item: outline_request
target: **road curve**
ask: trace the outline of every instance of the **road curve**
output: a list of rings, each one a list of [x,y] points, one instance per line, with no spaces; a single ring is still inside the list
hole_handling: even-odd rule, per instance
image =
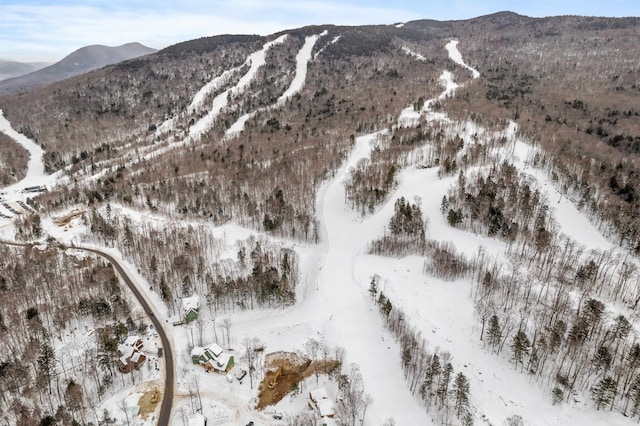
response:
[[[121,263],[111,255],[99,249],[76,246],[66,246],[70,248],[82,250],[94,253],[102,257],[111,263],[122,278],[147,314],[154,326],[161,340],[164,349],[165,371],[165,386],[160,408],[157,425],[160,426],[169,426],[170,422],[174,394],[175,368],[174,357],[172,347],[164,329],[163,325],[155,314],[153,307],[149,304],[131,278],[126,272]],[[0,240],[0,244],[16,246],[33,246],[37,243],[29,242],[24,243]]]
[[[166,334],[163,325],[155,314],[153,308],[147,301],[119,261],[109,254],[98,249],[76,246],[70,246],[69,248],[82,250],[94,253],[102,257],[111,263],[130,289],[144,310],[157,331],[164,349],[165,371],[165,384],[157,424],[159,426],[169,426],[170,422],[174,393],[175,370],[174,357],[172,347]]]

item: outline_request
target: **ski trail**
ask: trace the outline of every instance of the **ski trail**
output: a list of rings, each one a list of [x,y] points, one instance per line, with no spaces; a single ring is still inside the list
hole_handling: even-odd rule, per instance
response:
[[[450,59],[459,65],[467,69],[471,72],[474,79],[480,77],[480,72],[466,64],[462,58],[462,54],[460,52],[457,47],[458,43],[458,40],[451,40],[445,47],[448,52]]]
[[[348,167],[327,186],[320,212],[326,233],[328,247],[325,262],[318,277],[319,291],[326,301],[326,313],[333,316],[332,323],[340,343],[346,350],[346,359],[359,365],[366,393],[371,395],[373,402],[368,409],[364,425],[379,425],[392,416],[398,425],[427,424],[432,420],[420,403],[410,392],[405,382],[399,361],[400,355],[398,346],[385,330],[382,320],[366,291],[354,276],[355,259],[366,250],[366,245],[361,236],[366,234],[374,236],[380,232],[369,221],[360,222],[356,213],[344,211],[350,209],[345,205],[343,181],[348,176]],[[376,134],[370,134],[357,138],[356,147],[347,164],[353,167],[360,159],[369,157]],[[394,393],[386,390],[394,388]]]
[[[26,176],[21,180],[3,189],[6,191],[18,190],[28,186],[45,185],[44,179],[47,175],[45,173],[43,159],[44,150],[33,141],[22,134],[13,129],[9,121],[4,116],[2,110],[0,110],[0,132],[2,132],[22,146],[29,152],[29,157]]]
[[[232,75],[246,65],[250,68],[234,86],[222,92],[213,99],[206,115],[190,126],[188,135],[184,139],[166,143],[161,146],[152,145],[138,148],[138,152],[148,151],[129,161],[124,165],[137,164],[141,162],[148,161],[169,151],[186,145],[199,139],[204,133],[210,129],[220,113],[228,104],[228,100],[231,95],[241,94],[245,89],[255,78],[259,68],[264,64],[267,51],[272,47],[285,41],[288,36],[285,34],[269,42],[265,43],[261,49],[250,54],[242,65],[225,71],[219,76],[203,86],[194,96],[187,110],[190,114],[196,112],[203,107],[204,101],[207,95],[218,89],[228,82]],[[174,129],[177,118],[173,117],[167,120],[160,125],[155,134],[159,136]],[[88,178],[96,179],[105,173],[101,172]],[[104,164],[109,164],[106,160]]]
[[[196,112],[203,107],[206,96],[228,83],[234,74],[242,68],[242,65],[224,71],[222,74],[214,78],[198,90],[187,109],[187,113],[192,114]],[[159,126],[155,133],[157,137],[172,130],[174,130],[176,121],[178,117],[173,117],[166,120]]]
[[[135,164],[142,161],[147,161],[171,150],[180,147],[197,140],[212,127],[216,119],[224,108],[227,107],[231,96],[241,95],[255,78],[260,67],[266,63],[266,54],[270,48],[285,41],[289,35],[285,34],[269,42],[265,43],[261,49],[250,54],[242,65],[225,71],[203,86],[194,96],[187,110],[188,113],[195,113],[203,107],[206,96],[228,83],[232,76],[244,66],[250,67],[234,86],[222,92],[213,99],[207,113],[190,127],[187,135],[184,139],[168,143],[163,146],[150,146],[148,151],[137,158],[131,160],[126,164]],[[283,103],[291,96],[300,91],[306,79],[306,72],[313,48],[318,39],[327,34],[323,32],[306,38],[303,46],[297,56],[296,76],[285,93],[277,101]],[[241,116],[227,131],[225,135],[229,136],[241,132],[247,120],[258,111]],[[174,129],[177,118],[173,117],[162,123],[156,131],[154,135],[159,136]],[[103,174],[100,173],[89,178],[95,179]],[[144,147],[139,149],[144,152]]]
[[[322,234],[326,242],[326,256],[317,278],[322,303],[302,303],[308,313],[318,308],[333,316],[335,333],[347,351],[347,359],[359,365],[366,391],[372,395],[373,402],[368,410],[365,424],[382,424],[388,417],[393,417],[397,424],[427,424],[431,419],[418,400],[409,391],[398,362],[399,350],[386,333],[382,321],[366,291],[366,283],[359,283],[354,274],[354,265],[357,257],[367,250],[360,235],[380,235],[378,222],[369,218],[360,221],[354,212],[346,213],[349,209],[345,202],[343,181],[347,178],[350,168],[356,165],[362,158],[369,158],[374,142],[379,132],[356,138],[356,147],[336,176],[319,194],[317,203],[323,226]],[[444,87],[443,92],[436,98],[428,100],[420,112],[412,111],[412,107],[403,110],[398,119],[398,125],[402,125],[407,116],[413,114],[427,114],[427,119],[436,120],[447,117],[444,113],[434,113],[430,108],[436,101],[452,94],[458,86],[454,81],[451,71],[443,71],[440,80]],[[385,389],[396,389],[392,394]],[[421,56],[415,55],[419,61]]]
[[[237,71],[243,67],[239,66],[228,70],[224,71],[220,76],[216,77],[208,83],[203,86],[194,96],[191,103],[188,108],[187,111],[191,113],[195,112],[203,106],[205,97],[227,83],[233,74]]]
[[[384,330],[384,325],[366,291],[367,283],[358,282],[353,270],[356,258],[367,251],[361,235],[380,235],[379,223],[371,218],[360,220],[354,212],[344,213],[350,210],[346,204],[343,181],[347,178],[349,169],[355,165],[363,158],[369,158],[377,133],[356,138],[356,147],[349,157],[347,164],[319,195],[318,203],[323,229],[322,235],[326,238],[326,257],[318,275],[318,285],[327,313],[333,315],[335,332],[347,352],[347,359],[359,365],[366,391],[372,395],[373,402],[368,410],[365,424],[382,424],[386,418],[393,417],[398,424],[427,424],[431,420],[421,403],[409,391],[399,364],[399,350],[396,344],[385,340],[391,340]],[[412,107],[403,110],[398,118],[398,125],[402,125],[408,114],[426,114],[428,120],[447,119],[446,114],[433,112],[431,107],[436,101],[452,94],[458,86],[453,80],[452,72],[444,70],[440,79],[445,89],[437,98],[427,100],[421,112],[411,111]],[[450,55],[456,56],[456,46],[449,43],[447,49]],[[396,389],[392,394],[385,389]],[[418,60],[422,60],[419,55],[414,55]]]
[[[411,49],[406,46],[402,46],[402,51],[406,53],[406,54],[415,58],[420,61],[425,62],[427,61],[426,57],[421,54],[411,50]]]
[[[214,98],[210,110],[207,115],[200,119],[189,129],[188,140],[197,140],[207,131],[212,127],[213,123],[220,112],[228,103],[229,95],[239,95],[243,93],[248,85],[254,80],[260,67],[266,63],[266,53],[272,47],[285,41],[288,36],[285,34],[272,41],[265,43],[262,49],[249,55],[245,63],[250,66],[249,70],[243,75],[235,86],[226,90]]]
[[[402,371],[399,360],[401,356],[399,346],[386,330],[382,320],[367,291],[368,282],[363,282],[356,277],[354,266],[358,258],[367,252],[366,241],[361,235],[370,235],[372,239],[381,234],[379,221],[361,218],[346,204],[344,185],[351,169],[363,159],[369,158],[378,136],[384,134],[387,130],[357,137],[354,148],[345,162],[330,180],[325,182],[317,193],[316,205],[321,226],[320,233],[321,242],[317,248],[317,259],[310,266],[304,281],[308,283],[304,293],[304,298],[290,309],[264,317],[247,314],[245,318],[235,323],[236,327],[244,331],[260,329],[262,333],[278,333],[292,329],[314,331],[320,328],[323,336],[346,350],[346,363],[357,363],[362,375],[365,392],[372,396],[373,402],[368,408],[363,424],[371,426],[383,424],[386,419],[393,418],[398,425],[431,424],[431,416],[425,410],[421,402],[410,392]],[[438,97],[450,94],[456,87],[451,73],[444,72],[441,81],[444,90]],[[410,112],[435,120],[441,118],[428,108],[424,110]],[[398,126],[406,118],[407,110],[403,110],[398,118]],[[424,103],[429,106],[436,102],[437,97]]]
[[[280,107],[284,105],[286,101],[301,90],[306,80],[308,64],[311,59],[311,54],[314,46],[319,38],[327,34],[326,30],[321,33],[306,37],[304,44],[296,56],[296,69],[294,78],[287,89],[278,99],[274,105],[264,107],[252,112],[243,115],[226,130],[226,137],[232,137],[238,134],[244,130],[245,123],[252,117],[259,112],[267,109]]]
[[[282,106],[287,100],[297,93],[300,92],[303,87],[306,80],[308,64],[311,59],[312,50],[319,39],[327,34],[326,30],[322,32],[322,33],[310,36],[305,38],[305,43],[296,56],[296,74],[288,89],[282,94],[276,103],[278,106]]]
[[[331,40],[331,41],[326,44],[314,55],[314,59],[318,57],[327,47],[339,41],[342,36],[340,35],[336,36]]]

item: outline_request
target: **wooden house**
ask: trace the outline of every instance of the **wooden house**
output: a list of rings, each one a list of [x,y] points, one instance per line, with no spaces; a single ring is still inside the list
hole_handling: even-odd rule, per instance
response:
[[[138,336],[129,336],[124,343],[118,346],[118,351],[120,356],[118,364],[119,370],[124,373],[128,373],[135,369],[139,369],[146,359],[146,356],[142,353],[143,345],[142,339]]]

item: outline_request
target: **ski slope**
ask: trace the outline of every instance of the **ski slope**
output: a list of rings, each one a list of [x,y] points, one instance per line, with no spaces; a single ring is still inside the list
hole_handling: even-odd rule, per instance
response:
[[[296,66],[295,75],[289,86],[285,91],[278,99],[274,105],[264,107],[252,112],[244,114],[240,117],[226,130],[226,137],[232,137],[242,132],[247,121],[259,112],[272,108],[282,107],[286,102],[289,99],[303,88],[306,78],[308,64],[311,59],[312,51],[318,39],[327,34],[326,30],[319,34],[305,37],[305,43],[296,56]]]
[[[368,158],[381,132],[359,136],[344,165],[319,190],[316,203],[321,229],[321,242],[316,246],[280,241],[296,250],[301,260],[297,305],[283,310],[238,311],[230,315],[233,325],[232,345],[238,349],[243,338],[258,336],[266,342],[267,351],[300,350],[310,337],[320,338],[331,345],[340,345],[346,349],[346,364],[353,362],[360,366],[366,393],[373,399],[362,425],[377,426],[392,417],[397,425],[431,425],[432,419],[418,400],[410,394],[402,375],[399,346],[385,330],[379,314],[367,291],[373,274],[381,276],[381,288],[394,304],[405,311],[410,322],[421,331],[431,349],[451,353],[455,371],[462,371],[471,382],[471,403],[475,424],[504,425],[509,416],[520,415],[526,425],[632,425],[636,421],[606,410],[596,411],[588,400],[554,406],[547,391],[513,368],[513,364],[483,348],[470,294],[471,284],[463,280],[448,282],[425,275],[423,271],[424,258],[417,256],[394,259],[368,255],[366,249],[369,242],[383,235],[393,211],[394,200],[402,196],[409,200],[420,200],[429,239],[453,243],[459,251],[470,257],[482,250],[491,256],[502,256],[506,245],[501,241],[450,227],[440,211],[440,201],[454,181],[454,177],[438,177],[437,168],[407,168],[399,174],[397,187],[386,203],[364,219],[346,205],[343,183],[350,169],[361,159]],[[217,424],[229,426],[254,421],[257,426],[279,424],[264,413],[257,414],[248,408],[256,392],[234,382],[230,384],[222,377],[207,375],[191,366],[188,354],[189,328],[173,327],[175,348],[183,347],[178,363],[181,374],[178,390],[184,394],[196,376],[200,382],[202,395]],[[611,249],[611,245],[568,198],[562,197],[544,173],[528,167],[526,159],[533,148],[517,135],[517,126],[513,123],[504,131],[510,142],[499,154],[527,173],[548,198],[560,230],[588,248]],[[416,112],[411,106],[401,112],[397,125],[412,125],[421,117],[450,125],[448,129],[462,135],[478,134],[489,139],[493,135],[471,123],[452,123],[445,113],[431,111],[435,99],[430,99]],[[235,242],[258,233],[229,224],[211,230],[229,247],[225,256],[234,256]],[[296,76],[290,93],[295,94],[303,85],[302,68],[306,69],[317,36],[308,37],[298,56]],[[44,220],[45,231],[63,242],[87,237],[88,232],[82,225],[64,233]],[[28,148],[33,158],[42,158],[37,145],[13,131],[4,118],[0,116],[0,129]],[[131,218],[133,224],[149,221],[159,223],[168,219],[113,206],[118,215]],[[28,178],[20,186],[48,183],[43,167],[30,160]],[[445,45],[451,60],[468,70],[478,79],[480,73],[465,63],[455,40]],[[450,95],[458,88],[451,72],[443,71],[440,81],[444,89],[438,100]],[[134,274],[162,315],[169,315],[167,308],[140,275]],[[282,411],[305,408],[303,396],[284,400],[274,409]],[[193,98],[192,108],[201,108],[203,99],[223,81],[221,76]],[[254,69],[271,45],[266,44],[246,62]],[[214,98],[209,113],[219,111],[226,104],[227,94]],[[248,72],[230,91],[239,93],[252,79]],[[206,129],[206,121],[192,133],[194,137]],[[113,398],[104,407],[116,407]],[[126,393],[113,397],[125,399]]]
[[[1,110],[0,111],[0,132],[4,133],[25,148],[29,153],[28,167],[26,175],[22,180],[3,189],[5,192],[11,192],[22,189],[25,187],[50,184],[50,182],[46,177],[44,170],[44,165],[42,158],[44,151],[39,145],[22,134],[13,129]]]

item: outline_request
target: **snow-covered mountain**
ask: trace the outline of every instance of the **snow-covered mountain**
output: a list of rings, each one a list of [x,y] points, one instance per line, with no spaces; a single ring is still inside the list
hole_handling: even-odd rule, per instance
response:
[[[156,409],[145,402],[164,375],[153,330],[134,300],[127,308],[113,279],[70,245],[98,246],[122,261],[171,334],[177,369],[173,425],[202,413],[218,424],[281,425],[280,414],[290,424],[313,424],[328,409],[338,424],[405,425],[436,423],[518,425],[633,424],[640,414],[640,269],[638,121],[637,100],[640,20],[569,17],[534,19],[506,12],[465,21],[414,21],[391,26],[312,26],[265,36],[218,36],[181,43],[160,52],[22,94],[0,97],[4,115],[0,130],[31,153],[31,162],[4,154],[3,161],[25,169],[24,179],[4,190],[0,226],[5,239],[39,240],[38,248],[5,249],[0,291],[14,290],[20,297],[3,307],[0,328],[13,346],[1,356],[39,351],[36,371],[21,370],[19,356],[4,363],[0,384],[12,394],[22,390],[32,418],[39,421],[59,406],[77,406],[77,390],[67,378],[67,392],[53,390],[64,373],[83,386],[86,415],[125,418],[130,411]],[[129,376],[117,372],[117,344],[133,333],[142,333],[151,363]],[[208,373],[197,357],[205,348],[236,358],[229,376]],[[35,342],[18,326],[26,318],[30,330],[46,329],[57,338]],[[0,399],[8,424],[27,411]],[[26,375],[42,385],[30,388],[19,378]],[[329,396],[321,403],[309,401],[309,394]],[[309,368],[294,370],[295,359]],[[78,284],[84,279],[103,290]],[[331,360],[341,367],[326,372]]]

